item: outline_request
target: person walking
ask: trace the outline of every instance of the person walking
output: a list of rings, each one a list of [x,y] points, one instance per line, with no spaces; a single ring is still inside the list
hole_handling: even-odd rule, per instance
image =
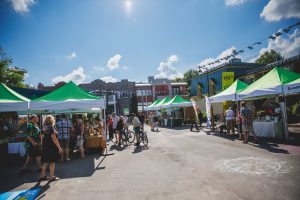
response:
[[[114,136],[113,133],[113,122],[112,117],[110,114],[107,121],[107,125],[109,134],[109,140],[112,141]]]
[[[76,122],[74,126],[74,130],[76,139],[76,145],[79,149],[81,159],[85,157],[83,144],[84,140],[83,138],[84,130],[84,125],[82,119],[77,118]]]
[[[245,102],[242,102],[241,106],[242,106],[240,113],[241,113],[242,125],[242,129],[244,136],[244,143],[247,143],[249,138],[249,134],[250,128],[252,125],[252,111],[247,107]]]
[[[117,137],[118,145],[119,146],[121,146],[122,136],[124,129],[125,125],[124,121],[124,117],[122,115],[119,119],[119,120],[116,127],[116,131],[118,138]]]
[[[141,130],[144,131],[144,128],[145,116],[143,111],[140,115],[139,119],[141,124]]]
[[[197,112],[198,115],[199,127],[202,127],[203,116],[201,111],[202,110],[198,109],[198,114]]]
[[[60,158],[60,154],[63,152],[61,147],[57,138],[57,132],[54,127],[55,125],[55,120],[53,116],[52,115],[48,115],[45,120],[44,122],[44,126],[43,130],[44,134],[42,141],[42,161],[43,165],[41,174],[39,179],[40,181],[47,180],[46,175],[46,170],[49,164],[50,176],[50,181],[53,181],[59,179],[54,175],[55,167],[55,162],[59,160]]]
[[[153,118],[153,124],[154,122],[153,131],[154,132],[156,132],[154,131],[159,132],[158,128],[159,120],[158,116],[156,114]]]
[[[135,146],[139,146],[140,144],[139,134],[141,130],[140,129],[140,122],[138,118],[135,113],[132,113],[133,121],[132,119],[133,129],[134,130],[136,137],[136,141],[137,141],[135,145]]]
[[[232,133],[232,135],[233,137],[235,133],[234,128],[234,112],[230,106],[225,112],[226,120],[227,135],[230,135],[230,129]]]
[[[39,169],[40,170],[42,169],[41,158],[41,131],[38,126],[37,124],[39,120],[37,116],[38,115],[31,115],[29,118],[30,121],[27,127],[26,133],[26,137],[25,148],[27,153],[27,157],[25,162],[21,170],[21,173],[23,173],[27,171],[29,171],[28,166],[30,162],[34,159],[35,159]]]
[[[117,114],[114,112],[112,114],[113,131],[115,137],[115,141],[116,139],[115,143],[118,143],[117,131],[116,130],[117,124],[119,120],[119,117],[115,115]]]
[[[194,111],[193,114],[190,120],[191,120],[191,123],[190,132],[194,131],[193,130],[193,129],[194,124],[198,133],[199,131],[197,124],[196,118],[196,114]]]
[[[61,146],[63,150],[61,154],[61,158],[60,160],[61,162],[65,160],[68,161],[70,161],[69,154],[69,150],[70,132],[72,127],[72,123],[68,120],[67,119],[67,115],[63,113],[62,115],[61,113],[61,119],[56,123],[56,127],[58,134],[58,138],[60,145]]]

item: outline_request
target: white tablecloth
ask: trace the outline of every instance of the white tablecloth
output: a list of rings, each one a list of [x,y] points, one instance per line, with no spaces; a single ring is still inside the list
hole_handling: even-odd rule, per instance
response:
[[[11,154],[15,154],[19,153],[20,155],[20,156],[24,157],[26,153],[26,150],[24,146],[25,143],[23,142],[20,142],[16,143],[8,143],[8,153]]]
[[[281,138],[284,136],[283,127],[283,123],[281,122],[253,122],[253,130],[256,135],[257,136],[262,137],[266,137]]]

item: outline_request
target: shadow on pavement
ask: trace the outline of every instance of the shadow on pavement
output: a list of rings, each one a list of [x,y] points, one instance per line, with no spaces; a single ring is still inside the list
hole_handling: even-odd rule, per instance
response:
[[[64,179],[80,177],[88,177],[93,175],[96,170],[102,170],[106,167],[101,166],[106,157],[107,156],[102,156],[98,153],[96,154],[87,154],[84,159],[73,159],[68,162],[57,162],[55,170],[55,176],[60,177],[58,178]],[[10,191],[15,189],[27,183],[35,183],[39,184],[38,181],[40,173],[35,170],[24,174],[20,174],[19,172],[23,163],[17,163],[17,164],[10,166],[6,169],[2,170],[0,173],[0,193]],[[43,186],[41,191],[45,191],[47,189],[47,185]],[[31,166],[31,168],[37,167],[35,163],[30,164],[36,166]],[[49,177],[49,172],[45,174]]]
[[[289,150],[279,148],[279,145],[275,143],[265,142],[266,141],[261,141],[257,144],[248,143],[249,145],[263,149],[267,150],[273,153],[278,153],[287,154],[291,154],[287,151]]]

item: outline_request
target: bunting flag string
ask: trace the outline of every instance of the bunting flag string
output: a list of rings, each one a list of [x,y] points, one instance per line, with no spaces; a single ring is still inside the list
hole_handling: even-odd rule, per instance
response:
[[[274,40],[278,37],[285,33],[286,34],[290,32],[292,28],[293,28],[300,25],[300,21],[292,25],[282,29],[279,30],[281,31],[278,31],[270,36],[269,36],[265,38],[260,41],[253,43],[253,44],[246,47],[249,50],[253,50],[255,45],[261,45],[263,41],[268,40]],[[213,65],[217,63],[219,63],[224,60],[226,60],[226,61],[232,57],[233,58],[239,54],[243,53],[246,51],[242,49],[240,50],[233,49],[232,52],[232,54],[230,55],[225,56],[201,66],[198,66],[199,70],[202,68],[207,68],[207,66]]]

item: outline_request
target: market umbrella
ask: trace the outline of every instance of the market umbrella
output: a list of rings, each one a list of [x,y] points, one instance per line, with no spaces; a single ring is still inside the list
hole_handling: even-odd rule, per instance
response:
[[[168,102],[162,105],[162,108],[180,107],[188,107],[193,106],[192,102],[183,98],[180,96],[176,95],[175,97]]]
[[[155,101],[150,105],[145,108],[145,110],[152,110],[154,106],[158,104],[161,100],[158,99]]]
[[[212,103],[228,101],[234,101],[238,100],[237,95],[240,92],[246,88],[249,85],[237,79],[235,82],[223,91],[218,94],[211,97],[209,97],[210,102]]]
[[[283,85],[287,84],[300,78],[300,74],[281,68],[277,67],[273,69],[265,75],[250,85],[245,89],[241,92],[238,95],[240,99],[248,99],[267,96],[278,95],[284,95],[283,90]]]
[[[163,105],[171,100],[170,97],[166,97],[163,99],[158,103],[154,106],[153,105],[153,110],[158,110],[162,109],[162,105]]]
[[[2,83],[0,83],[0,112],[8,112],[23,111],[27,111],[28,109],[30,100],[27,98],[19,94],[4,84]]]
[[[30,108],[33,111],[42,111],[55,112],[61,110],[77,110],[84,109],[101,108],[105,108],[104,99],[89,93],[75,84],[71,80],[70,82],[47,94],[41,97],[31,101]]]
[[[283,86],[284,90],[284,94],[287,95],[295,94],[300,93],[300,78],[299,78],[295,80],[287,84],[286,84]]]

